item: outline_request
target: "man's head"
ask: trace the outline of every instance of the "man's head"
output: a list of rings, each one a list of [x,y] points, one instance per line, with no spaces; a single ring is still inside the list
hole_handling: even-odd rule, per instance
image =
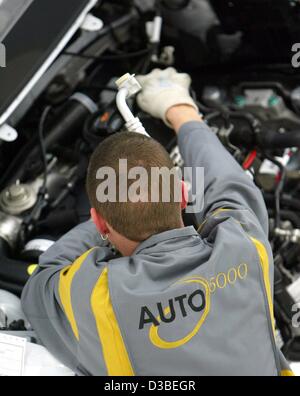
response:
[[[157,141],[139,134],[123,132],[106,139],[103,143],[98,146],[91,159],[88,171],[87,182],[87,189],[92,208],[92,217],[101,234],[109,236],[110,241],[120,248],[118,245],[120,238],[139,243],[156,234],[183,226],[181,211],[185,204],[185,199],[182,199],[181,190],[181,183],[167,152]],[[157,170],[169,171],[169,178],[157,177]],[[108,170],[112,171],[116,176],[109,179],[111,174]],[[105,203],[110,192],[112,199]],[[166,196],[163,191],[169,191]],[[179,199],[177,192],[181,193]],[[124,250],[119,249],[124,255]],[[167,186],[170,189],[164,190]],[[147,176],[143,180],[142,176]]]

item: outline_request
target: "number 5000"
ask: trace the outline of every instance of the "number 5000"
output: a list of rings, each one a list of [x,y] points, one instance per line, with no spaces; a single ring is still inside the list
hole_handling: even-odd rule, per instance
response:
[[[240,265],[236,268],[232,268],[226,273],[220,273],[215,277],[210,278],[209,282],[210,286],[210,292],[213,293],[218,289],[223,289],[227,287],[228,285],[232,286],[233,285],[238,281],[244,280],[247,278],[248,272],[248,265],[244,263]]]

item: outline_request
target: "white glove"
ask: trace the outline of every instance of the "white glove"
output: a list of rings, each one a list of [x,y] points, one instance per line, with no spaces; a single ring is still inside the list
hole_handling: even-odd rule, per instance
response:
[[[172,107],[178,105],[190,105],[198,111],[197,105],[191,97],[189,91],[192,80],[188,74],[180,74],[173,68],[169,68],[163,71],[159,69],[155,69],[149,74],[145,76],[136,76],[143,89],[137,98],[140,108],[154,117],[162,119],[168,126],[171,126],[166,117],[168,110]]]

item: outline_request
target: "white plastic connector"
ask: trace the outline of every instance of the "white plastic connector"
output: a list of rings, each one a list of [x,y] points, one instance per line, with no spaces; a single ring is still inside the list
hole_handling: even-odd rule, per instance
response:
[[[137,94],[142,88],[141,86],[135,77],[135,75],[127,74],[115,82],[119,90],[117,97],[117,106],[120,112],[126,123],[125,125],[128,131],[131,132],[139,133],[144,135],[149,136],[139,119],[135,117],[127,104],[126,100],[131,97]]]
[[[6,142],[13,142],[18,138],[18,134],[16,130],[9,125],[7,124],[5,124],[0,126],[0,140],[2,140]]]
[[[141,86],[135,77],[135,75],[132,75],[128,73],[126,74],[116,81],[116,84],[119,89],[119,90],[124,88],[125,89],[126,88],[128,92],[128,96],[126,97],[130,97],[135,95],[140,92],[142,88]]]
[[[153,21],[149,22],[147,22],[146,27],[147,34],[149,38],[150,43],[155,44],[159,44],[161,41],[162,28],[163,24],[163,20],[161,16],[156,16]]]

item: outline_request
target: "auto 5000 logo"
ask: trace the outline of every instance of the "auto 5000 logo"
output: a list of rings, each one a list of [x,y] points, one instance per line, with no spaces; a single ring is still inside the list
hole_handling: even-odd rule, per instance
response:
[[[234,286],[238,282],[245,281],[248,275],[248,264],[243,263],[236,267],[232,267],[227,273],[223,272],[216,275],[208,280],[197,276],[181,280],[172,286],[183,284],[190,285],[197,285],[197,289],[187,294],[179,295],[168,301],[168,305],[165,309],[161,302],[157,303],[157,312],[153,312],[149,307],[145,306],[141,308],[139,329],[144,330],[147,325],[151,324],[149,332],[149,339],[153,345],[161,349],[175,349],[187,343],[198,333],[208,317],[211,307],[211,295],[215,293],[219,290],[224,290],[225,288]],[[196,324],[189,334],[182,338],[175,341],[169,341],[162,338],[159,334],[159,329],[162,324],[175,325],[175,321],[180,317],[184,319],[196,313],[200,316]]]
[[[5,48],[4,44],[0,43],[0,68],[2,68],[6,67],[6,46]]]

